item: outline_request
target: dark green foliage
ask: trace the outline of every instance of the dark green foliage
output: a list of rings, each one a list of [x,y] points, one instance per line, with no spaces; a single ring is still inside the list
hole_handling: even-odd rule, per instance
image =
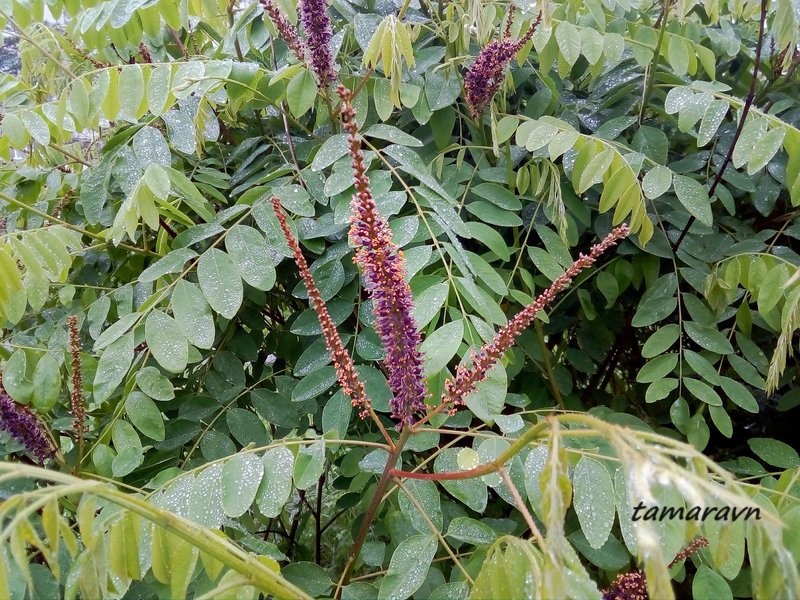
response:
[[[0,597],[317,597],[366,598],[598,597],[622,573],[643,573],[651,596],[798,598],[800,505],[795,344],[800,321],[800,224],[800,102],[796,95],[800,15],[794,3],[668,3],[651,7],[615,1],[541,4],[542,22],[510,62],[477,106],[469,106],[464,76],[490,40],[523,39],[538,15],[528,6],[477,2],[417,3],[311,2],[299,24],[293,2],[262,3],[53,1],[46,8],[68,23],[63,29],[42,24],[45,3],[12,1],[0,10],[0,21],[20,34],[21,73],[0,79],[0,365],[5,415],[21,415],[42,432],[34,448],[4,415],[0,421]],[[402,254],[414,303],[430,406],[436,406],[456,368],[615,226],[628,223],[632,237],[585,272],[527,329],[455,415],[440,411],[410,433],[396,430],[381,338],[348,232],[354,178],[331,76],[351,89],[374,201]],[[361,420],[341,389],[270,197],[277,196],[379,421]],[[761,509],[761,521],[632,521],[638,502],[651,506]],[[700,535],[710,546],[668,570],[675,556]],[[75,401],[85,403],[85,431],[75,427]],[[80,349],[69,336],[68,317],[76,316]]]

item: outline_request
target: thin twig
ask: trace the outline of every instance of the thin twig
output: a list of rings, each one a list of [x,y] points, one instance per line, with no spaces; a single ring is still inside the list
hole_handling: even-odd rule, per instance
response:
[[[708,192],[709,199],[713,197],[716,187],[721,181],[727,167],[731,161],[736,145],[739,140],[742,131],[748,114],[755,98],[755,91],[758,79],[758,75],[761,58],[768,1],[762,0],[759,25],[759,30],[754,62],[753,75],[740,117],[738,125],[726,155]],[[696,219],[691,215],[680,235],[672,247],[673,253],[677,251],[690,228]]]
[[[532,516],[513,481],[505,467],[499,467],[498,473],[506,485],[514,500],[517,505],[517,508],[522,515],[533,536],[541,548],[545,548],[545,540],[535,523]]]

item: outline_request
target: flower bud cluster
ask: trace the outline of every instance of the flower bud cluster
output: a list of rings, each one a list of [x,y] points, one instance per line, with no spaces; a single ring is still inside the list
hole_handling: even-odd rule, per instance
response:
[[[629,234],[629,227],[625,223],[613,230],[599,243],[593,246],[588,256],[581,254],[578,259],[541,294],[530,304],[521,311],[496,334],[493,340],[471,355],[471,366],[459,365],[456,370],[456,376],[445,381],[445,389],[442,398],[442,403],[452,403],[456,406],[464,403],[466,398],[486,377],[489,370],[515,342],[517,338],[533,321],[538,313],[552,302],[559,293],[568,286],[579,273],[593,264],[601,254]]]

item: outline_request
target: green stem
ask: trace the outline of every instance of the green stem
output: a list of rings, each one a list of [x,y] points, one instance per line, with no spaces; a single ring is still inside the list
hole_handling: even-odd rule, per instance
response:
[[[91,163],[80,157],[74,154],[62,147],[57,144],[51,142],[47,145],[51,148],[71,159],[76,162],[81,164],[87,167],[93,167],[92,163]]]
[[[669,0],[664,0],[662,11],[660,18],[660,24],[659,35],[657,45],[654,51],[654,56],[649,68],[647,82],[643,94],[638,119],[638,123],[641,125],[646,107],[653,89],[655,80],[654,73],[661,56],[661,50],[666,31],[667,21],[668,23],[669,7],[670,3]]]
[[[539,319],[535,319],[534,324],[539,342],[542,352],[544,365],[548,380],[548,384],[560,410],[565,410],[564,400],[558,387],[550,357],[551,353],[546,344],[544,338],[543,328]]]
[[[472,469],[460,471],[433,473],[412,472],[395,469],[390,470],[389,475],[394,477],[437,481],[470,479],[490,474],[497,471],[533,440],[540,436],[543,431],[549,428],[551,417],[536,424],[521,436],[505,451],[495,459]]]
[[[61,219],[39,210],[20,201],[4,193],[0,192],[0,199],[27,212],[34,214],[42,218],[61,225],[71,230],[108,245],[108,241],[102,236],[71,224]],[[121,243],[116,246],[116,247],[140,254],[161,257],[157,253]]]

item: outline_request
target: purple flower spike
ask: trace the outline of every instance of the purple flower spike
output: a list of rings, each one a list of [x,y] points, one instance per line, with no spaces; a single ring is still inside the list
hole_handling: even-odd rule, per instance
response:
[[[42,464],[55,454],[52,444],[43,429],[37,416],[27,408],[14,402],[0,384],[0,428],[10,434],[14,439],[23,444],[28,451]]]
[[[330,44],[333,34],[332,27],[326,0],[300,0],[298,7],[298,15],[306,34],[306,45],[309,50],[309,56],[312,69],[316,75],[318,86],[323,87],[336,80],[337,74],[330,48]]]
[[[473,118],[479,117],[483,109],[487,106],[494,96],[503,80],[505,68],[518,52],[531,38],[541,20],[541,12],[523,37],[515,41],[508,37],[510,30],[510,19],[506,26],[504,39],[491,42],[481,50],[472,66],[468,69],[464,76],[466,93],[466,100]]]
[[[260,0],[265,12],[273,23],[281,37],[288,45],[301,62],[305,62],[305,45],[300,38],[297,30],[275,4],[273,0]]]
[[[354,174],[356,193],[353,197],[350,236],[356,248],[355,262],[362,268],[366,287],[373,301],[373,311],[376,317],[376,329],[386,352],[384,366],[388,374],[388,384],[393,396],[391,401],[392,417],[407,425],[413,424],[417,413],[425,411],[426,390],[421,353],[419,349],[421,337],[412,315],[413,302],[410,288],[405,279],[405,269],[401,251],[393,241],[388,224],[378,212],[368,178],[349,90],[340,85],[337,91],[342,100],[341,116],[348,135],[348,143]]]

